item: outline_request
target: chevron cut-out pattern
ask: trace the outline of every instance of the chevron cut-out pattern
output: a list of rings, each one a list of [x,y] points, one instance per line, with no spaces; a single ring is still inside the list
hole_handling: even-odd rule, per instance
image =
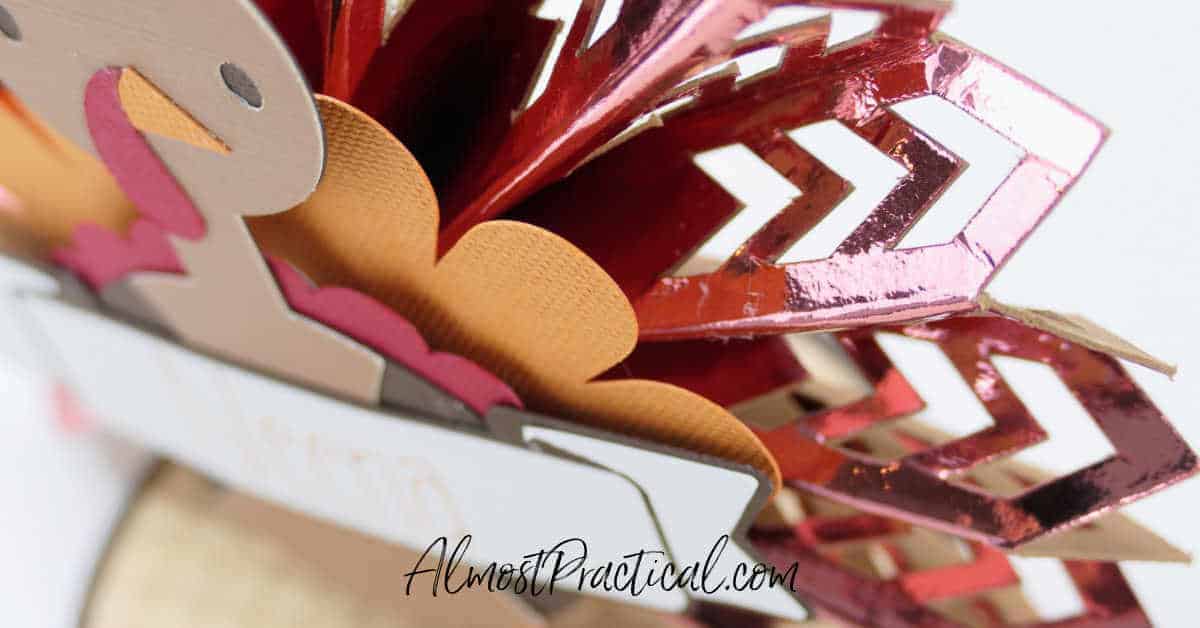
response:
[[[770,510],[748,533],[753,545],[783,570],[796,567],[798,593],[822,611],[862,625],[885,627],[972,625],[1139,626],[1150,623],[1115,562],[1126,558],[1176,560],[1183,552],[1111,511],[1198,472],[1197,457],[1115,359],[1020,321],[1049,316],[987,303],[983,289],[1086,168],[1108,134],[1096,120],[980,52],[935,31],[949,0],[579,0],[573,19],[546,12],[542,0],[433,2],[398,0],[254,0],[276,26],[315,89],[349,101],[408,145],[437,190],[444,230],[427,232],[443,254],[480,222],[507,215],[549,229],[580,247],[614,277],[635,307],[643,341],[636,350],[602,379],[642,378],[686,388],[724,420],[727,409],[755,425],[761,442],[730,420],[761,470],[780,470],[777,506],[789,496],[801,501],[802,518],[772,519]],[[1000,355],[1049,367],[1112,445],[1113,455],[1057,477],[1019,464],[1012,457],[1051,437],[993,362]],[[1017,150],[989,196],[959,204],[973,210],[953,234],[903,249],[902,242],[960,182],[969,162],[951,149],[959,133],[937,131],[904,117],[904,108],[934,99]],[[914,383],[929,372],[901,372],[878,335],[899,335],[937,347],[987,412],[978,430],[953,415],[962,436],[933,436],[914,427],[926,404]],[[179,261],[152,246],[160,238],[142,222],[124,239],[83,227],[84,246],[57,256],[96,288],[138,269],[177,273]],[[831,331],[873,390],[863,398],[833,406],[808,394],[819,373],[794,352],[792,332]],[[1020,580],[1006,551],[1061,558],[1085,607],[1079,616],[1045,623],[1017,590]],[[322,320],[386,354],[373,322],[385,313],[364,291],[354,320],[330,290],[316,291],[293,272],[293,308]],[[831,15],[769,30],[752,26],[771,9],[862,11],[881,18],[876,30],[850,39],[833,38]],[[870,185],[801,135],[824,124],[898,174]],[[605,399],[547,379],[531,389],[557,414],[606,413]],[[422,337],[387,354],[434,384],[469,367],[447,359],[418,365],[403,356],[429,357]],[[728,149],[777,184],[766,194],[748,177],[722,175],[707,158]],[[56,141],[0,87],[0,108],[53,148]],[[630,435],[670,414],[661,405],[604,428]],[[737,233],[732,251],[703,269],[691,263],[724,233]],[[455,393],[481,414],[508,388]],[[682,426],[657,440],[680,442],[697,435],[697,412],[687,411]],[[794,256],[795,247],[831,232],[838,240],[813,255]],[[93,249],[109,262],[83,271],[81,261]],[[749,58],[773,60],[772,68],[750,70]],[[371,263],[360,286],[378,286]],[[16,206],[0,186],[0,211]]]
[[[1197,457],[1115,359],[1072,344],[1016,321],[996,316],[975,316],[899,328],[855,330],[838,334],[843,347],[875,389],[870,396],[848,405],[794,418],[793,422],[760,435],[779,462],[786,483],[869,511],[936,527],[944,531],[1006,547],[1019,547],[1050,532],[1072,527],[1196,473]],[[1114,456],[1063,476],[1036,484],[1014,496],[1002,496],[956,479],[986,462],[1012,455],[1047,438],[1045,430],[1006,384],[990,357],[1000,355],[1048,364],[1112,443]],[[895,333],[935,343],[945,353],[992,418],[992,425],[975,433],[933,446],[922,446],[895,459],[884,460],[844,447],[838,450],[823,442],[853,438],[874,427],[909,416],[926,405],[906,378],[916,375],[899,373],[873,336],[878,333]]]
[[[445,204],[452,218],[443,230],[442,247],[446,248],[472,225],[517,207],[543,187],[575,171],[589,159],[622,141],[629,126],[649,111],[681,82],[701,75],[729,60],[739,32],[748,24],[758,21],[774,7],[790,5],[876,9],[907,29],[930,29],[950,6],[945,0],[917,0],[905,3],[845,0],[686,0],[668,2],[661,0],[629,0],[621,2],[614,18],[603,15],[603,9],[613,7],[599,0],[583,0],[562,43],[553,47],[561,51],[531,87],[532,104],[513,118],[511,127],[475,149],[477,155],[456,178],[457,185],[449,186]]]
[[[701,76],[674,89],[659,105],[680,104],[661,114],[663,125],[632,136],[528,202],[519,215],[566,236],[594,257],[620,282],[637,308],[643,338],[655,340],[790,332],[903,322],[976,309],[975,298],[1085,168],[1107,134],[1092,118],[969,47],[939,34],[913,38],[913,14],[889,13],[875,33],[828,49],[829,18],[814,20],[743,40],[719,61],[782,44],[786,49],[776,70],[741,81],[735,69]],[[965,161],[891,110],[891,106],[931,95],[943,99],[998,133],[1022,151],[1018,163],[954,238],[942,244],[900,250],[897,245],[965,169]],[[902,167],[906,174],[869,215],[825,258],[780,264],[780,256],[842,204],[852,186],[788,136],[790,130],[834,119]],[[742,202],[695,164],[695,155],[733,144],[743,145],[800,191],[712,273],[674,277],[674,270],[744,207]],[[610,247],[619,238],[629,246]]]
[[[1106,516],[1087,528],[1075,529],[1044,540],[1057,546],[1048,555],[1059,556],[1066,575],[1082,604],[1070,617],[1048,617],[1025,597],[1019,574],[1004,553],[990,546],[914,525],[909,521],[875,514],[792,487],[786,487],[751,529],[750,538],[761,554],[783,569],[796,562],[805,568],[801,594],[823,609],[855,625],[890,626],[1148,626],[1149,621],[1117,565],[1106,558],[1088,558],[1082,547],[1113,546],[1114,536],[1147,536],[1147,531],[1121,515]],[[927,449],[947,435],[913,418],[866,430],[842,446],[879,459],[891,459]],[[1045,476],[1045,471],[1010,460],[970,470],[961,480],[979,488],[1007,495],[1018,494]],[[850,389],[838,378],[805,387],[805,406],[821,409],[838,408]],[[745,616],[745,624],[729,623],[722,625],[757,625]],[[776,403],[769,406],[781,410],[791,405]]]
[[[1059,627],[1150,626],[1150,621],[1116,563],[1068,560],[1061,562],[1084,606],[1077,616],[1049,620],[1042,618],[1020,590],[1021,580],[1003,552],[979,543],[964,544],[953,537],[915,527],[896,520],[864,513],[808,495],[795,494],[803,514],[801,520],[761,523],[750,531],[750,540],[763,556],[782,570],[799,563],[807,577],[796,579],[801,593],[819,606],[857,625],[886,626],[1055,626]]]
[[[884,626],[938,625],[1099,627],[1116,626],[1150,626],[1150,622],[1117,563],[1086,560],[1062,560],[1062,564],[1083,605],[1077,616],[1053,619],[1042,618],[1019,589],[1020,578],[1004,553],[980,543],[964,543],[950,536],[863,511],[801,491],[786,489],[782,499],[793,507],[776,507],[751,530],[750,539],[763,554],[782,568],[794,562],[814,563],[825,577],[805,579],[806,594],[818,604],[857,624]],[[915,424],[874,431],[853,445],[864,453],[884,458],[928,448],[937,431]],[[1008,493],[1029,485],[1031,467],[1003,464],[973,472],[968,479],[977,486]]]

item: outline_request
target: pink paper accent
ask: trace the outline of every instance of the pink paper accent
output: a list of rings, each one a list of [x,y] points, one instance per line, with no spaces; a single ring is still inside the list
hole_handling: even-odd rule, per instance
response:
[[[108,68],[95,73],[87,87],[84,105],[90,132],[95,146],[104,162],[124,192],[144,216],[168,232],[193,240],[203,237],[207,231],[203,217],[167,168],[129,120],[120,100],[119,85],[122,69]]]
[[[87,283],[92,289],[97,291],[135,271],[154,271],[180,274],[184,272],[173,248],[160,228],[144,219],[134,223],[127,238],[95,224],[82,224],[74,231],[71,245],[55,250],[52,254],[52,260],[57,264],[72,271]]]
[[[53,386],[51,393],[51,404],[53,409],[55,423],[59,429],[68,434],[78,434],[88,431],[94,423],[92,417],[68,386],[61,382],[56,382]]]
[[[185,272],[163,230],[191,239],[201,238],[207,232],[203,217],[124,112],[119,93],[120,68],[107,68],[94,74],[86,89],[84,107],[91,136],[101,158],[124,192],[145,217],[135,222],[126,238],[96,224],[83,224],[76,228],[70,245],[52,252],[53,261],[77,274],[96,291],[134,271]]]
[[[12,214],[19,214],[24,212],[24,206],[20,199],[13,193],[2,185],[0,185],[0,212]]]
[[[494,405],[524,407],[517,394],[497,377],[468,359],[454,354],[431,351],[418,330],[402,316],[373,298],[348,288],[336,287],[315,288],[289,263],[268,257],[268,263],[287,301],[295,311],[327,325],[361,342],[416,373],[468,405],[473,410],[482,416]]]
[[[103,227],[88,223],[77,228],[71,245],[53,252],[54,261],[78,274],[95,291],[136,271],[186,273],[166,235],[170,233],[194,240],[203,237],[207,231],[201,214],[125,113],[119,95],[120,69],[110,68],[97,72],[86,87],[85,109],[91,136],[100,156],[127,196],[145,217],[133,225],[127,239]],[[344,333],[406,367],[467,404],[473,410],[481,415],[494,405],[524,406],[514,391],[485,369],[461,356],[431,351],[418,331],[409,321],[369,296],[342,287],[313,288],[306,279],[284,261],[268,260],[282,293],[293,310]]]

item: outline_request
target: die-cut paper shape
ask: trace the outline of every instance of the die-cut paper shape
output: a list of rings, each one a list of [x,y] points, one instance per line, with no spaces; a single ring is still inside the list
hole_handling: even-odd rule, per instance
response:
[[[343,136],[354,149],[338,169],[330,169],[307,202],[288,212],[248,221],[264,253],[294,265],[317,285],[344,286],[374,297],[416,325],[433,348],[469,357],[507,382],[532,410],[643,439],[754,466],[773,480],[777,475],[774,461],[746,426],[716,404],[673,385],[641,380],[589,381],[621,361],[636,344],[637,325],[628,302],[609,276],[569,243],[541,229],[521,223],[495,220],[476,226],[440,260],[436,259],[438,212],[432,186],[414,159],[399,163],[394,156],[408,153],[389,132],[364,114],[343,103],[340,116],[326,116],[329,134]],[[380,168],[380,164],[406,164],[399,168]]]
[[[189,198],[134,128],[157,132],[225,156],[230,149],[187,114],[179,114],[166,96],[133,70],[113,70],[103,71],[93,79],[88,93],[87,110],[98,148],[117,179],[139,206],[152,209],[148,217],[136,221],[124,237],[96,224],[78,226],[73,244],[56,252],[55,260],[80,275],[96,290],[107,296],[116,290],[130,298],[105,301],[111,305],[137,301],[136,315],[147,313],[148,323],[162,324],[160,311],[135,285],[147,279],[125,276],[146,271],[184,275],[186,270],[166,236],[167,232],[202,238],[206,225]],[[373,300],[342,289],[312,293],[286,264],[271,263],[273,278],[278,281],[288,307],[368,345],[413,370],[465,402],[480,416],[496,403],[521,405],[513,391],[487,372],[457,356],[431,353],[413,326]],[[350,364],[313,353],[311,343],[294,345],[293,350],[306,352],[282,367],[259,354],[245,360],[290,375],[315,386],[343,393],[365,387],[382,387],[385,379],[382,369],[377,377],[348,368]],[[383,395],[381,391],[360,399],[375,402]],[[238,348],[244,352],[257,352],[262,344]],[[322,331],[330,340],[348,346],[335,335]],[[125,109],[138,112],[135,120]],[[254,332],[252,325],[241,331]],[[331,378],[330,368],[339,373]],[[297,317],[299,323],[313,325]]]
[[[515,215],[563,235],[598,261],[619,282],[636,307],[643,339],[666,340],[823,330],[910,321],[978,310],[981,290],[1080,175],[1108,133],[1094,119],[972,48],[933,31],[937,19],[915,22],[914,13],[890,12],[876,32],[826,50],[830,20],[818,19],[737,42],[731,56],[783,45],[785,49],[779,68],[740,82],[736,71],[705,76],[663,97],[663,104],[684,103],[660,116],[663,124],[640,132],[522,204]],[[976,118],[1024,151],[1020,162],[960,232],[945,244],[898,250],[899,241],[952,183],[966,165],[953,153],[891,111],[889,106],[922,96],[937,96]],[[828,258],[780,264],[779,258],[841,202],[851,185],[800,146],[786,133],[794,128],[835,119],[907,169],[909,173]],[[741,203],[694,164],[696,153],[740,143],[802,192],[753,235],[714,273],[674,277],[672,271],[742,208]]]
[[[0,211],[0,229],[24,240],[30,253],[44,258],[49,251],[69,243],[75,228],[86,220],[125,232],[137,216],[136,211],[99,159],[50,127],[0,82],[0,143],[4,148],[0,153],[0,185],[20,201],[23,210],[18,214]]]
[[[171,243],[187,276],[140,274],[130,280],[164,325],[190,344],[368,403],[378,402],[384,360],[359,344],[290,312],[240,216],[283,211],[308,197],[319,178],[324,162],[322,128],[308,87],[283,44],[249,0],[226,0],[162,11],[150,4],[113,0],[83,3],[56,0],[13,7],[13,14],[26,36],[4,55],[0,68],[6,86],[32,111],[68,139],[102,154],[123,189],[144,215],[177,239]],[[232,66],[265,98],[261,107],[253,107],[232,91],[236,86],[221,77]],[[139,126],[172,134],[142,136],[129,119],[132,110]],[[200,149],[193,144],[204,137],[229,151]],[[80,52],[93,62],[79,63]],[[129,47],[131,38],[146,44]]]
[[[875,388],[870,396],[847,405],[801,417],[783,426],[761,432],[762,438],[779,462],[786,483],[867,511],[906,520],[1007,548],[1019,547],[1048,533],[1080,525],[1108,511],[1196,474],[1198,458],[1114,358],[1089,350],[1010,319],[987,315],[958,318],[901,328],[865,329],[840,333],[842,344]],[[1048,437],[987,358],[1000,354],[1050,365],[1112,443],[1117,455],[1071,473],[1032,486],[1015,496],[1004,496],[976,487],[954,483],[949,480],[989,461],[1009,456]],[[874,340],[874,333],[897,333],[935,343],[945,352],[992,417],[995,424],[979,432],[890,461],[820,444],[826,440],[848,438],[870,427],[904,417],[922,408],[924,403]]]

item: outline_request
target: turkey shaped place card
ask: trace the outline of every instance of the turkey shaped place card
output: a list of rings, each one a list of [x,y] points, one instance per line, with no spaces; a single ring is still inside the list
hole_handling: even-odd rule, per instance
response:
[[[1082,171],[1106,134],[1095,121],[974,50],[933,31],[948,6],[938,1],[820,2],[877,11],[882,25],[860,39],[827,49],[828,19],[811,20],[752,37],[740,33],[774,6],[808,2],[627,0],[608,31],[597,31],[599,2],[584,0],[553,59],[554,23],[533,15],[534,3],[253,2],[226,0],[196,6],[124,0],[1,0],[0,223],[4,229],[2,346],[66,382],[104,428],[256,496],[418,550],[471,534],[469,564],[512,563],[566,539],[585,539],[590,562],[620,561],[641,550],[693,575],[717,555],[730,572],[772,561],[778,573],[811,580],[832,567],[792,540],[761,520],[788,492],[805,491],[854,508],[897,529],[937,528],[929,548],[967,538],[983,560],[1028,547],[1062,558],[1177,560],[1179,553],[1152,541],[1103,555],[1077,532],[1108,510],[1194,474],[1196,458],[1110,356],[1166,370],[1170,367],[1080,319],[999,305],[981,290]],[[832,440],[904,414],[887,402],[902,376],[884,367],[862,412],[844,408],[772,417],[790,423],[773,431],[742,422],[747,405],[794,395],[820,369],[797,359],[780,334],[852,328],[869,335],[876,324],[923,321],[953,314],[959,318],[928,324],[989,345],[991,327],[1004,327],[1005,351],[1070,369],[1079,359],[1112,373],[1086,381],[1089,398],[1129,401],[1102,416],[1120,437],[1138,417],[1152,424],[1172,459],[1155,461],[1140,441],[1132,459],[1010,491],[1012,476],[970,488],[951,478],[1045,437],[1034,418],[1000,410],[995,430],[961,440],[954,467],[930,443],[906,449],[897,469],[871,457],[915,441],[893,438],[856,458]],[[852,586],[647,587],[634,597],[582,562],[536,577],[627,602],[703,617],[725,606],[776,618],[805,619],[808,606],[867,625],[924,625],[947,613],[905,610],[948,595],[896,597],[887,586],[854,611]],[[1016,169],[953,242],[917,250],[895,246],[964,167],[959,159],[889,109],[921,94],[943,98],[1008,137],[1025,151]],[[907,178],[829,259],[776,265],[783,250],[837,207],[849,187],[827,167],[789,142],[782,128],[835,118],[910,169]],[[689,255],[740,207],[737,200],[695,170],[695,152],[741,141],[806,192],[708,275],[671,277]],[[721,64],[768,45],[784,46],[780,67],[752,83]],[[851,416],[847,434],[822,432],[828,417]],[[1078,490],[1091,495],[1060,506],[1043,496]],[[1072,143],[1047,143],[1049,127],[1071,130]]]
[[[755,563],[738,544],[749,522],[778,481],[773,463],[751,431],[716,404],[657,381],[587,382],[632,351],[637,335],[633,312],[615,284],[587,258],[556,236],[519,222],[482,224],[435,265],[437,206],[419,165],[385,129],[345,104],[325,96],[315,102],[287,53],[252,6],[233,2],[167,14],[137,3],[38,5],[9,10],[23,27],[19,51],[36,60],[56,54],[34,37],[57,26],[68,41],[96,40],[90,56],[105,59],[89,72],[67,54],[52,60],[79,78],[47,91],[21,62],[5,68],[5,86],[38,121],[77,145],[92,147],[138,212],[125,232],[84,220],[49,258],[81,279],[88,291],[12,287],[30,330],[49,339],[50,361],[105,426],[240,487],[335,521],[417,547],[442,536],[473,533],[472,559],[483,563],[516,561],[533,546],[577,537],[590,541],[589,552],[618,558],[641,549],[688,564],[701,563],[721,537],[735,536],[726,553],[732,565]],[[398,249],[414,256],[400,262],[395,287],[413,306],[405,311],[351,288],[314,287],[274,245],[264,258],[240,216],[310,206],[336,211],[365,197],[390,200],[384,211],[401,210]],[[681,612],[696,595],[799,619],[807,613],[787,590],[695,592],[676,588],[647,594],[644,603]],[[122,29],[95,18],[124,11],[140,15],[186,56],[152,48],[125,59]],[[216,32],[237,38],[243,48],[197,53]],[[180,62],[212,68],[159,78]],[[572,418],[566,422],[521,411],[525,405]],[[696,484],[707,487],[708,500],[687,497]],[[402,405],[419,414],[395,417],[388,408]],[[233,189],[245,186],[259,191],[239,201]],[[84,117],[77,122],[65,102],[77,102]],[[270,376],[302,384],[328,396],[294,387]],[[122,368],[95,368],[120,356]],[[294,154],[285,161],[266,153]]]

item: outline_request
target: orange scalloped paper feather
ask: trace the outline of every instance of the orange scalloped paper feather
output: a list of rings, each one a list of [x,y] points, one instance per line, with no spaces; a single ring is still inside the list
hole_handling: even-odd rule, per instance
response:
[[[495,220],[472,228],[440,261],[436,260],[438,209],[434,191],[422,168],[398,140],[362,112],[336,99],[318,96],[327,136],[328,166],[319,186],[307,202],[289,212],[247,220],[264,253],[289,261],[319,285],[340,285],[372,295],[414,323],[434,348],[466,356],[500,376],[520,394],[530,408],[608,430],[750,465],[764,472],[778,486],[780,473],[773,458],[754,434],[729,412],[697,395],[671,385],[643,380],[588,381],[625,359],[636,343],[638,330],[632,307],[614,281],[594,262],[568,242],[534,225]]]
[[[0,185],[21,202],[23,209],[19,214],[0,216],[0,231],[22,240],[33,256],[42,257],[52,249],[69,243],[74,229],[83,222],[94,222],[125,233],[136,218],[137,213],[100,160],[60,135],[42,122],[9,92],[0,86],[0,163]]]

